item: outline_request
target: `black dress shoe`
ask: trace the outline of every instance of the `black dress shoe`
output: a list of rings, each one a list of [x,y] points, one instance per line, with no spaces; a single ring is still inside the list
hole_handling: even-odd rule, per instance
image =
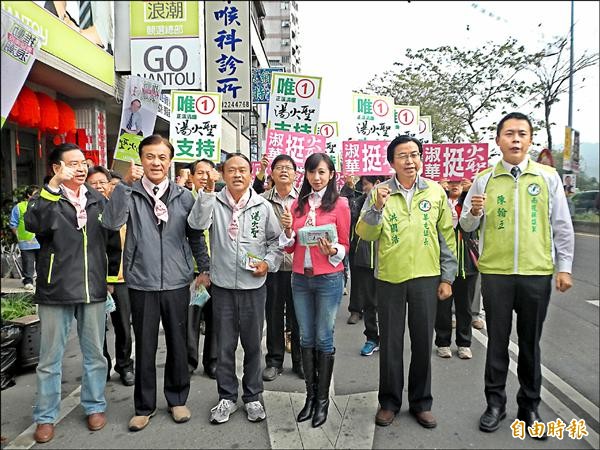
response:
[[[545,432],[539,436],[532,436],[529,431],[529,427],[533,427],[534,422],[544,423],[536,410],[530,410],[519,407],[518,411],[517,418],[522,421],[526,423],[527,434],[534,439],[541,440],[547,440],[547,435]]]
[[[283,371],[283,369],[279,367],[268,366],[263,370],[262,377],[264,381],[272,381],[276,379],[278,375],[280,375]]]
[[[135,376],[133,372],[131,371],[124,371],[120,376],[121,381],[123,385],[127,386],[131,386],[135,384]]]
[[[479,427],[481,431],[487,432],[491,432],[496,431],[499,427],[501,422],[506,416],[506,411],[505,407],[492,406],[488,405],[485,411],[481,417]]]

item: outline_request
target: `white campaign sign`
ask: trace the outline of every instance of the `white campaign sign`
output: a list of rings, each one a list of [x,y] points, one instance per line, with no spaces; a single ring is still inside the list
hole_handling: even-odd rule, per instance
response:
[[[184,38],[170,39],[139,39],[131,40],[131,67],[132,75],[137,75],[152,80],[162,82],[164,90],[189,89],[199,89],[201,85],[200,71],[201,67],[200,53],[202,44],[198,38]]]
[[[407,135],[415,137],[419,134],[419,128],[420,106],[396,105],[394,107],[394,119],[395,127],[398,135]]]
[[[419,125],[419,132],[416,137],[424,144],[433,143],[432,132],[432,127],[431,116],[420,116]]]
[[[35,59],[41,43],[40,36],[18,19],[2,9],[1,16],[1,22],[2,26],[1,37],[1,81],[2,95],[1,106],[2,126],[8,116],[27,77]]]

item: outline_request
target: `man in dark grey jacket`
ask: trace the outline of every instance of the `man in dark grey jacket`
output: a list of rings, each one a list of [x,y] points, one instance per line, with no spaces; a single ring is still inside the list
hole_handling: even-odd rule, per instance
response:
[[[135,335],[136,361],[134,398],[135,416],[130,420],[129,429],[135,431],[145,428],[156,411],[156,371],[155,360],[158,342],[159,323],[162,319],[167,347],[167,362],[165,368],[164,392],[173,420],[178,423],[186,422],[192,415],[185,405],[190,389],[190,376],[187,363],[186,328],[190,295],[189,286],[193,278],[194,263],[192,257],[192,251],[200,271],[199,281],[208,286],[208,258],[206,245],[202,230],[192,230],[187,224],[187,217],[195,202],[190,191],[170,181],[167,176],[174,150],[169,141],[158,134],[146,138],[139,144],[139,152],[143,170],[132,163],[123,183],[117,185],[105,210],[102,222],[107,229],[118,230],[127,223],[126,239],[123,255],[124,277],[129,289],[133,327]]]

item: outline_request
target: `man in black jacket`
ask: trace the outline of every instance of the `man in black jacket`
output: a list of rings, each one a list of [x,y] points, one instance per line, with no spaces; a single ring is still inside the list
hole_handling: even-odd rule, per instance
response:
[[[87,416],[87,425],[92,432],[102,429],[106,422],[105,416],[106,402],[104,393],[106,381],[107,363],[103,353],[106,320],[105,305],[107,292],[106,279],[106,231],[101,227],[100,220],[104,203],[102,195],[84,184],[87,176],[87,167],[84,154],[75,144],[60,144],[51,152],[49,159],[54,175],[40,193],[32,198],[25,216],[25,226],[30,232],[34,232],[41,246],[37,266],[37,287],[34,299],[37,304],[41,325],[40,359],[37,368],[37,394],[33,417],[37,425],[34,437],[38,443],[49,442],[54,437],[54,424],[58,418],[61,396],[62,359],[73,318],[77,318],[77,328],[83,359],[81,403]]]
[[[357,311],[363,311],[366,341],[360,352],[362,356],[369,356],[379,349],[379,334],[377,320],[377,306],[374,271],[376,254],[374,242],[362,240],[355,232],[354,228],[366,199],[372,190],[379,182],[383,181],[383,177],[377,176],[361,176],[363,194],[351,202],[351,225],[350,270],[352,283],[350,295],[349,308],[352,314],[357,314]],[[347,323],[356,323],[350,321]]]

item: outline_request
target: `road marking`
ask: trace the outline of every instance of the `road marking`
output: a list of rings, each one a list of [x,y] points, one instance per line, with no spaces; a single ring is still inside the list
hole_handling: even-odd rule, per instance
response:
[[[300,423],[296,423],[296,416],[303,406],[305,401],[305,393],[295,393],[271,391],[264,391],[263,398],[268,415],[267,420],[271,449],[298,449],[309,448],[334,449],[338,448],[349,449],[372,448],[375,431],[375,420],[365,420],[365,417],[371,417],[376,409],[378,402],[377,392],[368,392],[348,395],[330,396],[330,402],[327,421],[321,427],[313,428],[310,420]]]
[[[599,301],[597,300],[588,300],[587,302],[597,307],[599,307]]]
[[[596,234],[585,233],[581,232],[576,232],[575,234],[579,236],[593,237],[598,238],[600,237],[600,235]]]
[[[598,408],[591,402],[551,371],[542,365],[542,376],[585,411],[598,423]],[[568,424],[573,419],[578,421],[580,418],[554,395],[543,386],[541,388],[541,395],[544,402],[560,417]],[[586,427],[589,435],[582,437],[594,448],[599,448],[599,435],[590,426]],[[472,335],[487,349],[488,337],[479,331],[474,329]],[[518,377],[516,362],[510,357],[509,369],[514,375]],[[511,341],[509,343],[509,349],[518,356],[518,346]]]

